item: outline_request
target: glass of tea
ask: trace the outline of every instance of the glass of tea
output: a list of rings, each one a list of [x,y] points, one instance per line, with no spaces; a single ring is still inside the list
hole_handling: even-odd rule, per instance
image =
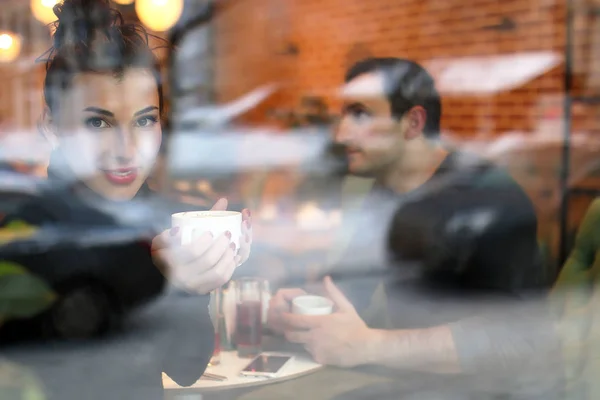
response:
[[[235,342],[239,357],[253,357],[261,353],[263,301],[264,280],[252,278],[243,278],[236,281],[234,287],[236,291],[236,311]]]
[[[221,322],[224,318],[222,312],[222,296],[221,289],[219,288],[210,293],[210,304],[209,308],[210,314],[214,329],[214,335],[215,341],[213,354],[210,360],[209,365],[214,366],[220,364],[221,358],[221,336],[222,324]]]

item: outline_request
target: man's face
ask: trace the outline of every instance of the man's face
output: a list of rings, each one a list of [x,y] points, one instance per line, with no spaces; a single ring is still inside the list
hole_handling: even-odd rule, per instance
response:
[[[385,94],[383,78],[380,73],[373,72],[360,75],[349,82],[343,87],[341,93],[343,104],[341,119],[335,133],[335,142],[345,146],[348,158],[349,172],[354,175],[372,177],[382,173],[391,166],[397,163],[402,156],[406,135],[406,118],[397,119],[392,117],[390,104]]]

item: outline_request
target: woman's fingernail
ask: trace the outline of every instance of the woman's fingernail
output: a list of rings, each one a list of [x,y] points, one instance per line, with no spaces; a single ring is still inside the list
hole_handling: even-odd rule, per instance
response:
[[[250,216],[252,215],[250,210],[248,208],[247,213],[248,217],[252,217]]]
[[[252,225],[252,224],[251,220],[246,220],[246,225],[248,229],[250,229]]]
[[[232,235],[230,231],[226,231],[225,234],[225,236],[229,239],[231,239]]]
[[[173,227],[170,231],[170,235],[172,236],[176,236],[179,231],[179,227]]]
[[[235,243],[231,243],[230,246],[230,247],[234,252],[236,249],[236,245]]]

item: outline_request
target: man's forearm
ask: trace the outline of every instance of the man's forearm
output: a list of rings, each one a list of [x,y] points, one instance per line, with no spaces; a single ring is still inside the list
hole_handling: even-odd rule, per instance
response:
[[[418,370],[439,373],[456,373],[460,372],[459,360],[450,326],[441,326],[423,329],[397,330],[373,330],[371,343],[367,348],[366,364],[380,365],[392,368]]]
[[[370,342],[366,347],[365,364],[377,364],[389,367],[413,369],[442,373],[477,373],[487,370],[498,372],[512,371],[534,361],[543,365],[547,360],[552,363],[559,348],[559,344],[551,318],[546,315],[545,309],[535,303],[524,305],[511,304],[487,315],[465,319],[446,325],[425,329],[403,330],[373,330]]]

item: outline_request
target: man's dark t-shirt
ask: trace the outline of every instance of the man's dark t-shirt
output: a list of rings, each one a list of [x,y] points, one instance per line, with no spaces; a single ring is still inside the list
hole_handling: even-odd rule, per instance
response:
[[[347,252],[332,275],[363,317],[377,285],[383,281],[386,295],[387,327],[393,329],[421,329],[445,325],[451,327],[463,372],[477,374],[483,371],[485,363],[492,360],[493,368],[504,366],[507,371],[516,359],[525,357],[532,351],[543,359],[556,344],[542,298],[549,283],[537,246],[537,220],[533,206],[524,192],[506,172],[490,163],[463,153],[451,153],[427,182],[410,193],[399,195],[381,187],[375,187],[364,202],[355,231]],[[554,370],[547,383],[553,385]]]
[[[537,244],[537,220],[533,206],[525,193],[507,173],[488,162],[460,153],[451,153],[427,182],[409,194],[399,195],[386,188],[375,187],[364,202],[352,241],[335,271],[343,280],[349,265],[355,266],[351,270],[369,277],[370,285],[368,289],[364,279],[356,279],[357,285],[347,285],[348,294],[360,310],[366,308],[374,283],[385,273],[388,286],[404,285],[408,282],[432,285],[437,289],[458,289],[462,292],[479,291],[494,292],[517,296],[527,291],[544,289],[549,283],[542,264]]]

